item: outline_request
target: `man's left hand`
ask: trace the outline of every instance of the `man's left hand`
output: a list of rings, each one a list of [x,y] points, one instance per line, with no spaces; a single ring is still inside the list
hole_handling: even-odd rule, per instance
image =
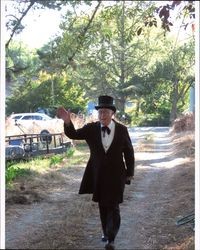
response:
[[[133,176],[127,176],[126,179],[126,184],[129,185],[131,184],[131,180],[133,180]]]

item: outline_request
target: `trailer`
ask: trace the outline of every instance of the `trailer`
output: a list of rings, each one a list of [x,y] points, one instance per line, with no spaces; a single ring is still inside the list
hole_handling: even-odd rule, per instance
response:
[[[28,159],[28,158],[42,155],[57,154],[66,152],[71,146],[73,146],[72,140],[64,140],[64,138],[63,133],[53,133],[55,134],[46,133],[40,134],[42,133],[38,134],[22,134],[18,135],[6,136],[5,141],[5,152],[6,160],[11,160]]]

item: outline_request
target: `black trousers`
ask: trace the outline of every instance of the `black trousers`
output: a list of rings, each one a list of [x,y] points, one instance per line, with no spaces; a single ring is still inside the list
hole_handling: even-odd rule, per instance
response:
[[[109,242],[114,241],[117,234],[119,230],[121,220],[120,213],[119,204],[109,206],[101,205],[99,202],[99,209],[101,222],[104,235],[108,237],[108,240]]]

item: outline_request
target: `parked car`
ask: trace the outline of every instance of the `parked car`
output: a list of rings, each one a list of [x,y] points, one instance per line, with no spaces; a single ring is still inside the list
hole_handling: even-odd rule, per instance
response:
[[[25,134],[41,134],[40,139],[41,141],[45,141],[48,139],[50,143],[52,139],[51,135],[47,136],[48,134],[63,133],[63,135],[64,139],[70,141],[69,138],[66,137],[63,132],[63,123],[62,119],[54,118],[52,118],[45,114],[41,113],[17,113],[9,116],[6,120],[6,136],[20,135]]]
[[[50,120],[54,119],[52,118],[47,115],[43,113],[35,112],[37,113],[24,113],[12,114],[10,117],[10,118],[15,120],[16,121],[20,121],[18,120],[23,121],[31,120],[44,121]]]

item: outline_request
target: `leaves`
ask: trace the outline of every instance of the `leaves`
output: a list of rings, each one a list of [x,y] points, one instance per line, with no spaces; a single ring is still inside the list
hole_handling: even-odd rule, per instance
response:
[[[195,18],[195,9],[194,2],[196,1],[173,1],[172,4],[167,4],[158,8],[156,12],[157,12],[161,20],[161,27],[166,31],[170,31],[170,27],[168,26],[173,26],[173,23],[169,21],[172,15],[171,9],[172,10],[173,10],[179,6],[181,5],[182,7],[178,9],[178,14],[176,14],[177,18],[179,15],[180,17],[183,16],[189,15],[191,19],[192,18]]]
[[[61,24],[62,34],[54,39],[38,50],[36,54],[29,60],[28,54],[14,49],[10,46],[11,50],[7,55],[7,79],[15,80],[17,87],[12,89],[12,95],[7,100],[7,112],[33,110],[39,106],[51,106],[54,97],[55,105],[64,105],[77,111],[86,109],[87,98],[94,100],[99,94],[111,94],[116,100],[120,100],[119,108],[123,113],[127,100],[143,102],[143,110],[150,112],[166,112],[165,106],[169,112],[174,81],[178,79],[179,88],[184,84],[188,86],[193,78],[192,65],[193,56],[191,52],[193,46],[189,49],[185,47],[176,47],[172,53],[171,48],[174,41],[163,37],[163,32],[160,28],[158,20],[154,15],[155,7],[151,2],[145,1],[117,1],[117,3],[105,8],[99,8],[100,1],[90,14],[82,13],[78,15],[72,11],[68,11]],[[172,7],[182,6],[174,3],[174,5],[162,6],[158,12],[162,21],[162,27],[166,32],[174,25],[170,18]]]
[[[142,31],[143,30],[141,26],[137,31],[137,35],[139,36],[142,32]]]

